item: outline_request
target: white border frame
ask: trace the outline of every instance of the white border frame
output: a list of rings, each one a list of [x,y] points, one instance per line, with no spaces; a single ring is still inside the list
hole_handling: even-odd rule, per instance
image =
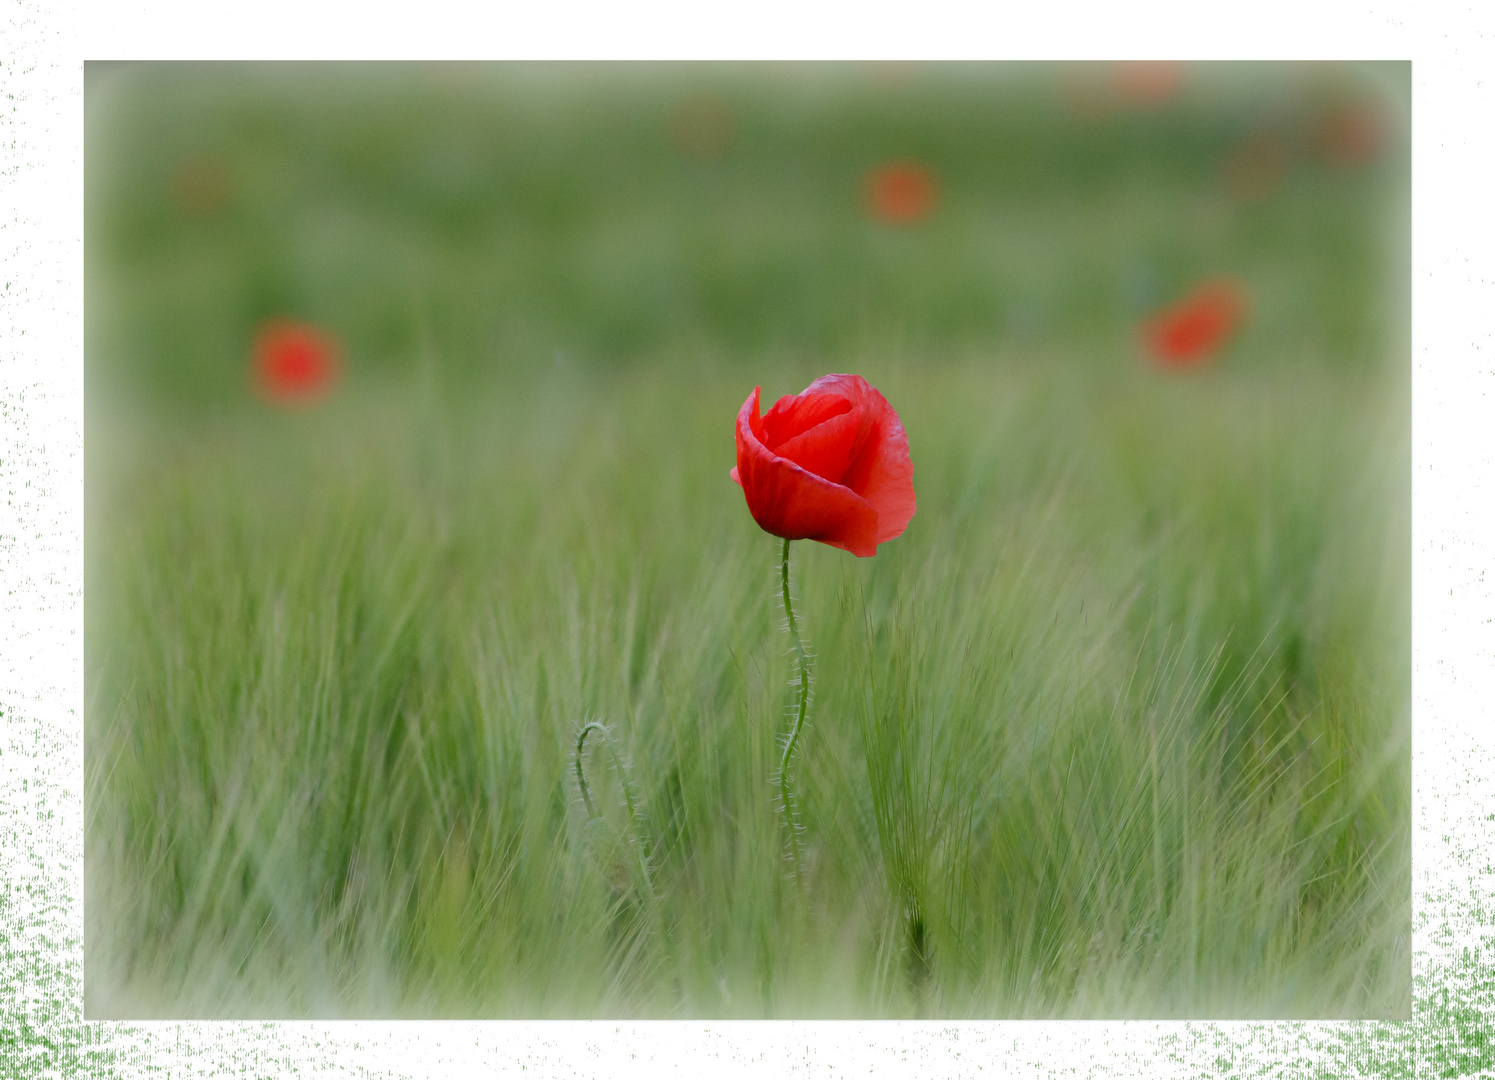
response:
[[[1495,83],[1495,19],[1467,5],[1271,3],[1219,13],[1204,27],[1196,4],[1045,6],[1021,15],[947,0],[914,4],[770,1],[723,10],[683,1],[472,9],[443,0],[412,9],[387,3],[352,8],[279,0],[247,10],[180,0],[88,5],[60,16],[39,0],[22,0],[10,9],[0,60],[0,428],[0,754],[0,932],[9,942],[0,1023],[19,1038],[1,1060],[61,1075],[264,1075],[301,1070],[356,1076],[456,1076],[518,1071],[537,1076],[855,1075],[1008,1076],[1388,1075],[1411,1070],[1409,1053],[1445,1053],[1429,993],[1486,993],[1459,985],[1454,968],[1467,949],[1492,969],[1491,797],[1495,762],[1495,621],[1490,451],[1495,382],[1492,336],[1495,248],[1490,194]],[[82,1023],[82,59],[395,58],[743,59],[926,58],[1074,59],[1169,55],[1217,59],[1411,58],[1413,62],[1413,387],[1414,971],[1417,999],[1411,1024],[1073,1023],[111,1023]]]

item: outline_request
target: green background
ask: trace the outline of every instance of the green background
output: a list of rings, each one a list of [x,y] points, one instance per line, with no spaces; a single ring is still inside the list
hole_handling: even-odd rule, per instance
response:
[[[1405,68],[1191,67],[1170,102],[1127,100],[1106,68],[531,69],[206,66],[101,71],[88,113],[89,822],[91,955],[104,973],[90,1010],[247,1015],[1387,1015],[1410,1009],[1407,771],[1407,436]],[[817,662],[816,706],[798,772],[820,887],[802,907],[782,882],[768,768],[786,673],[773,619],[772,542],[754,529],[729,481],[731,416],[754,383],[774,398],[829,370],[858,370],[887,394],[909,428],[921,508],[907,534],[868,564],[799,544],[794,573]],[[348,362],[336,396],[318,409],[281,415],[248,393],[248,344],[263,319],[311,318],[343,340]],[[1136,342],[1140,319],[1221,272],[1247,284],[1253,314],[1213,366],[1178,379],[1150,369]],[[592,715],[610,722],[647,817],[626,815],[617,770],[595,755],[610,812],[588,823],[568,782],[566,736]],[[867,168],[907,158],[938,177],[941,201],[927,222],[897,229],[868,218],[860,190]],[[1354,168],[1323,160],[1316,132],[1346,102],[1372,101],[1386,127],[1377,155]],[[1266,135],[1284,147],[1284,175],[1264,198],[1232,195],[1228,164],[1244,139]],[[700,111],[729,118],[721,152],[702,156],[680,130]],[[842,949],[824,931],[856,901]],[[629,847],[644,847],[647,883],[630,879]]]

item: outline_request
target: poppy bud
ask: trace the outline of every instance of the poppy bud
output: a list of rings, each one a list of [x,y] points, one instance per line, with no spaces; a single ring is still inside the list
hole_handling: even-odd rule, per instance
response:
[[[916,509],[907,437],[898,416],[883,396],[858,375],[832,374],[818,379],[799,395],[783,397],[760,417],[759,388],[755,387],[738,414],[736,426],[737,465],[729,475],[742,486],[749,509],[757,523],[769,533],[789,540],[812,539],[863,557],[874,555],[877,545],[901,536]]]

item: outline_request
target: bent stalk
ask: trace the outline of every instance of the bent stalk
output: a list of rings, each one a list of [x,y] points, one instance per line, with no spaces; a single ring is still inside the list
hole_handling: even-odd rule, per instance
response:
[[[796,818],[789,778],[790,763],[807,714],[810,685],[810,672],[809,659],[800,636],[792,609],[789,586],[789,572],[790,540],[784,539],[781,562],[781,591],[787,622],[798,664],[798,683],[799,693],[796,717],[782,754],[778,777],[782,804],[789,832],[789,843],[797,882],[801,882],[801,870]]]
[[[586,806],[589,820],[594,820],[598,816],[586,781],[583,763],[584,746],[588,735],[593,731],[597,731],[606,744],[623,789],[631,833],[631,846],[634,850],[645,893],[651,901],[655,899],[652,880],[644,850],[645,842],[629,777],[616,748],[609,737],[605,725],[597,721],[592,721],[583,726],[578,734],[575,750],[574,766],[578,784]]]

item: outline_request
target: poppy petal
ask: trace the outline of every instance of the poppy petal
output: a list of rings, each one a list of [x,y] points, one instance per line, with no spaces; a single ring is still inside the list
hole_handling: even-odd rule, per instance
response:
[[[759,407],[759,389],[755,389],[739,412],[737,423],[737,469],[753,518],[766,532],[789,539],[813,539],[864,557],[875,554],[879,517],[866,500],[846,486],[830,482],[771,452],[752,429]]]
[[[867,425],[867,429],[854,453],[852,462],[841,478],[841,483],[859,493],[878,514],[877,543],[883,543],[902,534],[917,509],[912,479],[913,466],[910,458],[906,433],[896,413],[882,395],[858,375],[829,375],[816,380],[807,391],[829,392],[843,395],[856,404]]]
[[[780,398],[762,418],[762,438],[765,446],[776,453],[784,443],[835,416],[852,410],[852,402],[842,396],[833,394],[806,394]]]
[[[773,448],[774,453],[799,465],[809,472],[835,483],[840,483],[860,447],[870,425],[861,408],[837,414]]]

